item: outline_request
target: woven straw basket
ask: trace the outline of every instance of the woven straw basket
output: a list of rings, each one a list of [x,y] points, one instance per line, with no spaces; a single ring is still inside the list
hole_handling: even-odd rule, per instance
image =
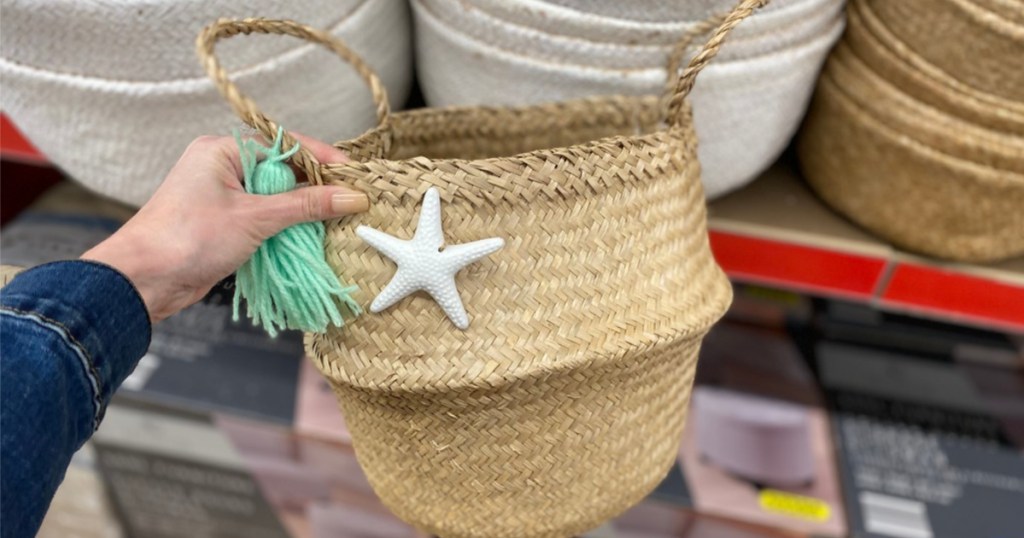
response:
[[[870,0],[870,8],[886,21],[892,31],[903,38],[907,44],[940,69],[959,78],[983,92],[1024,103],[1024,70],[1021,59],[1024,54],[1024,25],[1020,21],[1022,6],[1017,1],[1018,21],[1003,17],[977,0]]]
[[[849,4],[847,33],[829,59],[797,147],[808,182],[826,202],[855,221],[901,247],[933,256],[964,261],[993,261],[1024,254],[1024,104],[969,86],[978,81],[958,72],[950,74],[935,66],[920,49],[923,32],[939,39],[940,28],[918,28],[914,37],[909,26],[896,33],[893,17],[875,8],[902,3],[861,0]],[[926,11],[948,1],[960,6],[959,0],[937,0],[919,8]],[[1001,71],[1012,71],[1014,62],[1004,56]]]
[[[216,40],[241,33],[287,34],[325,45],[353,65],[373,89],[381,124],[356,140],[338,144],[359,162],[325,165],[302,149],[293,159],[314,183],[349,185],[367,193],[373,203],[370,212],[328,223],[325,249],[329,262],[342,279],[360,286],[356,298],[365,305],[390,281],[395,265],[355,236],[356,226],[367,225],[401,238],[412,238],[423,194],[433,186],[441,192],[444,236],[451,245],[497,236],[506,239],[505,248],[458,274],[457,285],[472,322],[466,331],[458,330],[427,295],[412,295],[386,311],[353,319],[344,328],[307,336],[307,352],[337,393],[360,461],[381,500],[406,521],[437,535],[485,537],[565,536],[591,529],[642,499],[661,481],[677,456],[701,339],[731,303],[731,287],[710,253],[688,94],[697,75],[714,56],[728,33],[764,0],[743,0],[728,16],[709,21],[699,31],[712,36],[677,79],[669,81],[668,97],[608,97],[522,108],[445,108],[390,114],[382,85],[366,65],[334,37],[292,22],[255,19],[218,21],[200,35],[197,46],[206,69],[240,117],[269,137],[278,127],[232,84],[212,53]],[[672,73],[676,72],[694,31],[673,56]]]
[[[924,104],[947,112],[984,127],[1010,134],[1024,134],[1024,101],[1014,101],[998,97],[976,89],[968,85],[969,79],[961,80],[935,66],[914,49],[900,39],[871,8],[866,2],[855,2],[850,4],[848,16],[850,23],[843,38],[857,56],[863,59],[879,75]],[[1021,16],[1024,16],[1024,4],[1020,4]]]

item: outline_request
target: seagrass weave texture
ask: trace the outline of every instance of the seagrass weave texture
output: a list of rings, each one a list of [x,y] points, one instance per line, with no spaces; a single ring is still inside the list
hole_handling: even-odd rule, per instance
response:
[[[376,77],[338,41],[295,23],[254,19],[218,22],[200,35],[197,45],[205,67],[242,119],[269,135],[277,127],[234,87],[212,54],[215,40],[238,33],[284,33],[324,44],[352,63],[370,84],[378,104],[380,126],[356,141],[337,144],[355,155],[357,162],[324,165],[302,150],[295,161],[314,182],[349,185],[367,193],[373,204],[367,213],[328,223],[325,248],[328,260],[339,275],[361,287],[356,299],[367,305],[395,273],[393,264],[355,236],[356,226],[369,225],[401,238],[411,238],[423,193],[432,186],[441,192],[445,237],[453,245],[492,236],[506,239],[505,248],[458,274],[457,284],[472,321],[467,331],[457,330],[428,296],[415,295],[378,315],[366,315],[328,333],[307,335],[307,352],[332,386],[345,413],[360,463],[379,496],[398,516],[427,531],[445,537],[567,536],[593,528],[639,501],[659,483],[676,458],[701,339],[729,305],[732,290],[708,248],[705,207],[689,104],[685,99],[694,78],[714,56],[727,33],[764,1],[743,0],[732,12],[698,29],[712,36],[677,78],[669,81],[667,98],[609,97],[516,109],[478,107],[430,109],[390,115]],[[675,54],[670,72],[678,73],[682,54]]]
[[[797,148],[808,181],[825,201],[852,219],[903,248],[939,257],[968,261],[994,261],[1024,253],[1024,96],[1020,91],[1020,59],[1024,53],[1024,25],[985,6],[1003,6],[999,0],[949,0],[919,1],[855,0],[849,3],[847,32],[828,60]],[[986,43],[984,60],[975,55],[977,44]]]

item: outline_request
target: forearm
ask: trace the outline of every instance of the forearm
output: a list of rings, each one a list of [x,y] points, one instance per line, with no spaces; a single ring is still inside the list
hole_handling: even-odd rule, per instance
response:
[[[0,374],[3,378],[0,393],[0,463],[0,488],[4,537],[34,534],[73,454],[94,432],[112,395],[148,348],[150,337],[150,324],[145,305],[130,281],[112,268],[90,262],[77,261],[48,264],[22,273],[0,292]]]

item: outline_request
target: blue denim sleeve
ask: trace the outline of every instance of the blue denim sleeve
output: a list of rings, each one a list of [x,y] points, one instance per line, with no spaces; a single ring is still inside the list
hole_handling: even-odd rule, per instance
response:
[[[149,316],[139,293],[125,276],[108,266],[88,261],[53,262],[21,273],[0,291],[0,522],[2,537],[34,537],[73,454],[94,433],[115,390],[134,368],[149,346],[151,335]]]

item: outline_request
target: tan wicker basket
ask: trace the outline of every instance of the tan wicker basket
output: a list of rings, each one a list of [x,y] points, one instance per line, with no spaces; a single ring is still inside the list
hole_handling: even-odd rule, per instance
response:
[[[981,91],[1013,101],[1024,102],[1024,69],[1020,69],[1022,52],[1024,48],[1024,24],[1002,16],[1000,11],[993,10],[977,0],[866,0],[890,30],[932,64]]]
[[[872,70],[922,103],[948,112],[980,126],[1020,136],[1024,131],[1024,102],[1006,99],[978,90],[932,64],[890,30],[868,2],[858,1],[850,3],[847,15],[849,23],[842,40],[849,45],[854,53],[870,66]],[[1019,4],[1019,8],[1024,12],[1024,4]]]
[[[702,191],[688,96],[695,77],[714,56],[728,32],[764,0],[743,0],[732,13],[700,28],[711,37],[678,78],[669,82],[668,97],[609,97],[515,109],[474,107],[423,110],[389,115],[381,84],[365,65],[334,38],[296,23],[256,19],[220,21],[201,34],[197,45],[205,67],[241,118],[270,137],[278,128],[232,85],[212,54],[216,40],[239,33],[288,34],[325,45],[353,64],[370,84],[378,104],[380,126],[356,140],[338,144],[361,162],[322,166],[303,150],[293,159],[315,183],[348,184],[370,195],[371,211],[327,224],[326,254],[339,276],[359,286],[358,300],[366,305],[394,275],[394,264],[356,237],[356,226],[369,225],[398,237],[412,237],[423,193],[436,186],[442,197],[444,235],[452,244],[502,236],[507,246],[457,275],[458,289],[472,320],[468,330],[458,330],[427,295],[413,295],[380,314],[366,314],[342,328],[307,336],[307,352],[336,392],[352,434],[358,458],[377,494],[397,515],[420,528],[442,536],[504,537],[565,536],[591,529],[642,499],[661,481],[676,458],[701,340],[731,301],[731,287],[709,251]],[[673,55],[670,73],[678,73],[682,52]]]
[[[833,50],[827,77],[859,107],[891,128],[914,140],[953,157],[1001,170],[1024,173],[1024,136],[1011,134],[987,128],[922,103],[878,74],[871,65],[852,52],[847,42],[841,42]]]
[[[989,261],[1024,253],[1024,175],[956,157],[916,140],[912,134],[892,128],[887,119],[868,112],[848,96],[858,88],[840,88],[832,74],[838,65],[831,60],[823,74],[797,147],[801,164],[809,182],[825,201],[866,228],[907,249],[950,259],[970,261]]]
[[[938,41],[969,42],[980,29],[969,25],[974,19],[935,18],[933,11],[948,14],[951,9],[982,9],[974,0],[896,1],[855,0],[848,4],[848,30],[828,61],[797,145],[799,158],[809,183],[826,202],[859,224],[907,250],[959,261],[988,262],[1024,254],[1024,102],[977,87],[980,78],[971,78],[971,68],[950,70],[955,59],[937,57]],[[1000,71],[986,79],[1007,84],[1016,62],[1007,51],[996,48],[992,52],[1001,58]],[[954,26],[963,39],[949,40],[942,36]],[[899,13],[918,22],[900,20]],[[988,34],[978,39],[996,39]]]

